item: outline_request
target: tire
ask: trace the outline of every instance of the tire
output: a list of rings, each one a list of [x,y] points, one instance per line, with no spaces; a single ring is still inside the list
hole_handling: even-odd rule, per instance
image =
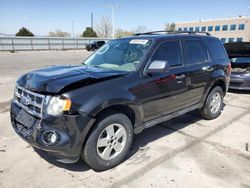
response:
[[[217,86],[213,88],[208,95],[203,107],[201,110],[201,115],[204,119],[211,120],[216,118],[220,115],[223,108],[223,100],[224,94],[222,88],[219,86]],[[217,96],[221,99],[219,100],[218,98],[217,100]],[[213,108],[213,106],[215,107],[217,108]]]
[[[95,128],[90,135],[87,140],[84,148],[81,154],[81,156],[86,163],[91,167],[96,170],[100,170],[101,171],[109,169],[121,163],[126,157],[131,147],[133,140],[133,127],[131,122],[127,116],[123,114],[115,114],[107,115],[103,118],[102,118],[95,124]],[[110,136],[112,131],[112,126],[114,131],[113,138],[112,140]],[[105,141],[105,146],[101,147],[102,145],[101,139]],[[123,133],[123,136],[119,138],[118,133]],[[107,130],[110,132],[108,134]],[[109,156],[109,151],[111,152]],[[106,143],[108,139],[108,143]]]

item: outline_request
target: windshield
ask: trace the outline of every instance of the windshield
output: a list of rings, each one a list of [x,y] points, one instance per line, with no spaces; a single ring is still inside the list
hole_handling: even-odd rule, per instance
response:
[[[151,40],[141,39],[120,39],[116,40],[113,40],[108,42],[98,50],[84,62],[84,65],[91,66],[95,66],[103,68],[108,69],[123,71],[129,72],[134,71],[137,69],[152,43],[152,41]]]
[[[240,63],[238,64],[243,63],[249,63],[250,65],[250,57],[239,57],[235,58],[232,58],[231,61],[233,63]]]

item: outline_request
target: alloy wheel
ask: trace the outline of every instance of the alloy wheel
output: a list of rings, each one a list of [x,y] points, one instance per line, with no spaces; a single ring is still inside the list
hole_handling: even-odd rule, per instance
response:
[[[98,138],[97,145],[97,152],[100,157],[105,160],[109,160],[113,159],[119,155],[123,150],[126,144],[127,140],[127,134],[125,128],[120,124],[112,124],[108,126],[101,132],[101,133]]]

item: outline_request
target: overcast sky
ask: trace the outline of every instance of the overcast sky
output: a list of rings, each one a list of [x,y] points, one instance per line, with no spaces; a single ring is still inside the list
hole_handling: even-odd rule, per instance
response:
[[[92,11],[94,14],[94,22],[96,23],[100,20],[102,16],[107,16],[111,17],[111,9],[107,8],[107,4],[119,4],[120,6],[116,12],[116,28],[120,28],[128,30],[132,30],[138,26],[142,25],[146,26],[149,30],[158,30],[163,29],[166,22],[190,21],[202,19],[233,17],[240,15],[246,15],[250,14],[250,0],[211,0],[207,1],[197,0],[187,0],[189,1],[173,0],[169,1],[165,0],[86,0],[0,0],[0,33],[15,34],[22,26],[26,27],[36,35],[47,35],[49,31],[53,31],[58,29],[72,33],[72,20],[74,23],[75,33],[78,34],[82,32],[87,26],[90,26],[90,15]]]

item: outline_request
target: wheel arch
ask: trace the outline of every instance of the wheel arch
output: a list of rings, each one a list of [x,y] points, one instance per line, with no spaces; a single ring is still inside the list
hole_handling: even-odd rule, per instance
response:
[[[83,148],[86,142],[86,141],[91,133],[95,128],[96,127],[99,120],[108,115],[110,115],[116,113],[121,113],[127,116],[130,120],[132,124],[134,129],[134,133],[136,134],[140,133],[143,129],[143,117],[144,119],[142,106],[134,99],[136,98],[131,98],[125,97],[127,98],[114,98],[105,100],[100,103],[96,103],[91,109],[88,109],[88,112],[84,112],[86,113],[95,120],[94,122],[88,131],[87,135],[84,139],[83,146]]]
[[[216,86],[220,86],[222,88],[224,96],[225,96],[226,92],[227,92],[226,83],[224,80],[220,79],[219,79],[217,80],[216,80],[210,89],[209,92],[210,93],[212,89],[216,87]]]
[[[206,102],[208,96],[211,91],[217,86],[221,87],[224,95],[224,97],[227,91],[226,81],[224,79],[220,78],[219,78],[215,80],[210,86],[207,90],[207,91],[204,96],[205,96],[202,101],[202,106],[200,107],[203,107],[205,102]]]
[[[95,120],[95,121],[90,128],[83,141],[82,148],[84,148],[87,141],[89,137],[93,131],[96,127],[99,121],[103,118],[109,115],[111,115],[117,113],[121,113],[127,116],[130,120],[133,126],[134,132],[136,134],[140,133],[143,129],[141,115],[138,114],[141,112],[139,112],[132,107],[131,105],[119,104],[113,104],[109,106],[104,107],[106,108],[101,109],[93,115],[93,117]]]

